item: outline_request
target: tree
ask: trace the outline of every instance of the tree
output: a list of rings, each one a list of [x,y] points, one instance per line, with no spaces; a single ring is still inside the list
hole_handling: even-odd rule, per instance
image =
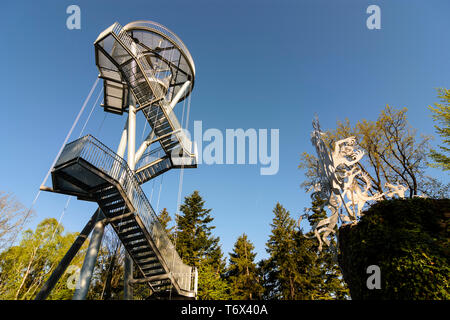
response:
[[[275,217],[272,224],[272,233],[267,244],[267,251],[271,256],[267,259],[260,261],[258,265],[258,272],[263,284],[265,299],[303,300],[334,299],[345,299],[348,295],[348,291],[342,279],[342,275],[335,259],[334,253],[330,248],[326,248],[320,252],[317,238],[311,238],[311,232],[305,235],[301,228],[297,229],[295,221],[291,218],[289,212],[278,203],[274,210]],[[320,198],[313,208],[314,213],[309,216],[309,223],[313,224],[321,220],[326,213],[320,209]]]
[[[35,231],[29,230],[25,231],[19,245],[11,247],[0,254],[0,299],[13,299],[17,300],[32,299],[56,267],[77,236],[76,233],[63,234],[64,228],[54,219],[45,219],[37,226]],[[73,296],[74,289],[68,288],[67,283],[69,275],[67,272],[59,281],[48,298],[51,299],[69,299]],[[82,262],[86,247],[85,245],[73,260],[71,265],[81,267]]]
[[[213,264],[218,268],[222,263],[219,242],[219,237],[213,237],[211,231],[216,227],[209,224],[214,220],[209,214],[212,209],[204,209],[204,201],[201,197],[198,191],[194,191],[192,195],[185,197],[185,202],[180,207],[182,214],[176,216],[177,229],[175,233],[176,247],[178,253],[185,263],[191,266],[199,267],[200,263],[207,262]]]
[[[338,121],[336,129],[325,132],[324,138],[331,152],[336,141],[351,136],[355,136],[359,146],[366,154],[357,165],[368,178],[370,183],[368,192],[369,196],[386,191],[385,183],[395,184],[399,183],[409,187],[409,198],[418,195],[419,191],[427,195],[430,191],[429,186],[437,180],[425,175],[425,170],[427,162],[427,152],[431,137],[427,136],[417,137],[417,131],[411,127],[407,119],[407,108],[398,110],[386,105],[376,121],[363,120],[358,122],[352,127],[349,120]],[[306,179],[302,184],[307,190],[317,182],[317,161],[316,156],[303,152],[299,167],[306,170]],[[366,186],[366,182],[360,174],[356,179],[362,188]]]
[[[24,224],[25,220],[32,212],[28,210],[18,201],[10,194],[0,191],[0,251],[4,250],[7,246],[12,245],[12,243],[20,231],[21,226]]]
[[[276,279],[277,274],[273,271],[275,267],[274,261],[270,258],[260,260],[257,265],[257,274],[259,279],[260,279],[263,290],[262,291],[262,300],[273,300],[278,299],[279,295],[276,289],[277,287],[277,277]]]
[[[104,238],[99,253],[94,272],[90,289],[87,298],[93,300],[115,300],[122,299],[123,295],[123,283],[125,250],[119,239],[112,228],[106,228]],[[171,217],[165,207],[158,215],[159,222],[166,232],[170,240],[174,242],[173,233],[174,227],[169,227]],[[133,298],[137,300],[142,300],[148,298],[151,294],[151,290],[148,284],[135,284],[133,287]],[[143,277],[138,268],[134,268],[133,278],[138,278]]]
[[[266,251],[271,255],[262,265],[268,273],[263,277],[268,280],[270,284],[270,293],[267,292],[267,285],[265,295],[273,299],[293,300],[298,299],[306,299],[308,294],[304,291],[308,284],[307,269],[311,262],[310,255],[306,254],[305,242],[303,240],[300,233],[295,230],[295,220],[290,217],[290,213],[278,202],[273,211],[275,216],[271,225],[272,229],[267,245]]]
[[[231,299],[248,300],[256,299],[261,296],[263,289],[258,277],[254,260],[257,254],[253,252],[254,248],[253,244],[249,241],[245,233],[238,238],[234,246],[233,252],[228,255],[230,255],[229,264],[227,275],[230,281],[231,293]]]
[[[324,247],[321,252],[318,250],[319,246],[318,240],[313,236],[313,232],[311,231],[305,235],[311,239],[308,245],[308,249],[314,257],[314,261],[311,268],[309,270],[309,275],[311,279],[311,299],[318,300],[327,299],[346,299],[349,294],[347,286],[343,280],[343,276],[336,260],[336,253],[333,248],[336,248],[337,244],[334,238],[330,240],[330,247]],[[324,200],[315,197],[312,208],[312,214],[308,216],[308,221],[311,227],[313,226],[326,217],[326,212],[321,205]],[[337,225],[334,230],[337,232]]]
[[[434,163],[430,163],[430,167],[440,168],[445,171],[450,170],[450,157],[446,155],[450,152],[450,148],[448,147],[450,143],[450,90],[443,88],[437,89],[438,93],[438,97],[441,99],[441,103],[435,103],[434,106],[427,107],[433,112],[432,118],[440,125],[435,125],[436,132],[442,139],[445,145],[440,145],[438,151],[432,149],[430,153],[430,157],[434,160]]]
[[[215,227],[210,224],[214,220],[210,215],[211,209],[204,208],[205,201],[203,200],[198,191],[194,191],[190,196],[185,197],[184,203],[180,207],[181,214],[176,216],[175,246],[177,251],[185,264],[199,268],[199,281],[198,294],[199,298],[209,299],[212,295],[209,291],[212,287],[219,291],[216,296],[225,297],[224,291],[226,287],[223,282],[223,276],[225,269],[225,263],[219,242],[221,238],[212,236],[212,231]],[[212,271],[214,271],[214,276],[212,276]]]
[[[201,300],[224,300],[229,299],[229,285],[227,281],[218,273],[216,268],[210,264],[204,263],[199,267],[198,274],[198,298]]]
[[[125,250],[119,239],[112,228],[109,225],[105,230],[101,248],[100,248],[93,275],[92,280],[88,294],[87,299],[92,300],[115,300],[122,299],[123,295],[123,276],[124,272],[123,268],[125,255]]]
[[[369,208],[357,225],[346,225],[340,228],[339,244],[340,248],[339,263],[342,268],[345,279],[350,289],[352,299],[389,300],[450,300],[450,282],[449,247],[450,237],[448,225],[448,213],[450,209],[450,199],[430,199],[414,198],[412,199],[394,199],[386,201],[380,201]],[[378,281],[380,285],[378,290],[373,290],[367,285],[370,275],[367,270],[370,265],[377,265],[380,271]]]
[[[158,217],[160,223],[166,232],[168,236],[171,241],[175,241],[174,240],[173,234],[175,226],[169,227],[169,225],[172,220],[169,213],[166,208],[163,208],[159,214]]]

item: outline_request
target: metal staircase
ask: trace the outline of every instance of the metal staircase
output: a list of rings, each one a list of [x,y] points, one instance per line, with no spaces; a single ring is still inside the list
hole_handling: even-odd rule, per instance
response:
[[[157,68],[152,63],[150,58],[141,49],[138,43],[119,24],[115,23],[99,35],[94,44],[96,48],[96,58],[101,77],[105,80],[105,99],[108,100],[107,92],[111,91],[108,86],[111,81],[119,82],[122,91],[116,93],[117,98],[129,89],[132,93],[139,107],[152,129],[164,152],[158,160],[151,165],[147,162],[144,166],[137,165],[138,182],[142,184],[146,182],[171,168],[193,168],[197,167],[196,150],[184,132],[166,97],[169,87],[169,80],[158,75]],[[114,109],[116,113],[124,112],[126,105],[122,100],[122,106],[108,107]],[[106,67],[106,58],[111,66]],[[114,84],[115,88],[119,85]]]
[[[195,76],[195,67],[191,56],[185,45],[173,32],[156,22],[139,20],[130,23],[123,27],[115,23],[101,33],[94,43],[96,64],[103,80],[104,99],[102,105],[105,111],[118,114],[128,113],[127,125],[123,130],[117,154],[92,136],[88,135],[65,145],[51,172],[53,188],[41,186],[42,190],[72,195],[81,200],[97,202],[99,208],[88,222],[39,293],[37,298],[45,299],[56,284],[91,231],[92,236],[80,275],[80,288],[74,292],[74,300],[86,299],[105,225],[110,223],[128,253],[124,267],[124,299],[132,298],[131,284],[148,283],[159,298],[167,296],[177,298],[195,298],[197,291],[197,269],[184,264],[141,188],[142,184],[173,168],[197,168],[197,151],[181,126],[173,110],[177,103],[188,97],[193,87]],[[136,115],[142,112],[152,131],[136,152]],[[132,278],[133,266],[142,274],[140,278]],[[124,161],[125,147],[128,151],[127,160],[130,166]],[[161,146],[154,149],[156,141]]]
[[[142,184],[148,181],[173,168],[173,165],[169,157],[165,154],[164,150],[160,147],[147,153],[142,156],[140,160],[137,164],[138,170],[135,171],[136,178],[140,184]]]
[[[129,168],[126,162],[115,153],[92,136],[88,135],[66,145],[52,171],[53,191],[61,193],[74,195],[83,200],[96,201],[143,276],[138,281],[149,283],[155,292],[173,289],[178,295],[191,298],[195,297],[197,273],[196,269],[184,264],[160,223],[144,193],[141,188],[139,179],[145,179],[144,175],[151,170],[160,175],[164,170],[168,170],[168,162],[164,168],[164,160],[157,163],[151,163],[136,176]]]

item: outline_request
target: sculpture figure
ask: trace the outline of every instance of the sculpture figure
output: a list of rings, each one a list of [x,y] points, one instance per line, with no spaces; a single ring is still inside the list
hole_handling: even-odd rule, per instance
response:
[[[331,144],[328,148],[323,139],[324,133],[321,131],[318,119],[313,119],[313,130],[311,134],[311,141],[316,150],[317,156],[317,174],[318,180],[308,192],[312,192],[311,197],[325,200],[318,209],[321,210],[326,206],[330,210],[330,215],[316,224],[311,228],[319,242],[319,251],[321,251],[323,243],[330,246],[329,236],[335,233],[335,229],[339,219],[344,223],[357,223],[357,219],[362,215],[362,211],[365,205],[370,201],[377,201],[385,197],[391,197],[396,194],[402,199],[407,188],[401,184],[395,185],[386,183],[386,187],[391,190],[387,193],[376,193],[370,196],[369,193],[372,185],[369,176],[361,170],[358,163],[364,155],[364,151],[357,148],[356,138],[352,136],[335,142],[334,149]],[[311,208],[307,208],[305,214],[299,218],[303,218]]]

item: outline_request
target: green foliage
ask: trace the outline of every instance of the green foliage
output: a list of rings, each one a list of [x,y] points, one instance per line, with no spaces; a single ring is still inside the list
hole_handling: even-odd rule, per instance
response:
[[[363,119],[352,126],[349,120],[337,121],[336,129],[325,132],[324,139],[331,152],[335,142],[351,136],[355,136],[359,146],[366,154],[357,165],[362,172],[366,174],[371,183],[368,194],[382,193],[386,191],[385,186],[386,182],[393,184],[401,183],[409,188],[409,196],[417,195],[421,192],[431,196],[440,191],[429,189],[432,185],[436,186],[435,179],[426,176],[425,171],[429,146],[430,136],[417,136],[417,130],[410,126],[407,116],[407,108],[397,109],[387,105],[380,113],[376,121]],[[301,187],[308,189],[318,181],[317,158],[313,155],[304,152],[301,158],[299,168],[306,169],[305,174],[306,178]],[[365,182],[362,178],[357,176],[356,178],[360,185],[365,186]]]
[[[213,237],[211,232],[215,227],[209,224],[214,220],[209,214],[212,209],[204,209],[204,201],[201,197],[198,191],[194,191],[192,195],[185,197],[185,202],[179,207],[183,214],[176,216],[177,229],[175,233],[176,235],[176,248],[179,254],[185,263],[191,266],[199,267],[201,263],[206,262],[214,265],[216,268],[223,264],[221,260],[221,253],[218,237]]]
[[[308,240],[303,237],[302,233],[295,230],[296,222],[290,217],[290,213],[281,204],[277,203],[273,211],[275,216],[271,225],[272,231],[266,246],[266,250],[271,256],[259,265],[267,274],[263,275],[265,292],[264,296],[269,299],[295,300],[300,299],[309,299],[310,279],[308,273],[312,261],[312,257],[307,247]]]
[[[15,241],[17,234],[21,232],[21,228],[25,222],[26,219],[33,215],[33,211],[27,210],[25,206],[17,200],[16,200],[12,194],[6,193],[0,190],[0,251],[10,246]]]
[[[435,127],[437,133],[441,138],[444,144],[439,146],[439,151],[431,150],[430,157],[435,161],[429,165],[432,167],[440,168],[445,171],[450,170],[450,157],[447,155],[450,151],[450,90],[443,88],[438,88],[438,96],[441,100],[441,103],[435,103],[434,106],[427,107],[433,112],[432,118],[438,123]]]
[[[174,226],[170,227],[169,226],[172,220],[169,213],[166,208],[162,208],[164,209],[159,213],[158,218],[161,225],[164,229],[166,232],[169,238],[173,243],[174,240],[173,234],[174,232]]]
[[[448,213],[450,209],[450,199],[430,199],[414,198],[412,199],[398,199],[378,202],[367,210],[357,225],[347,225],[340,228],[339,233],[339,244],[340,248],[339,263],[342,269],[353,299],[449,299],[450,297],[449,236]],[[379,265],[381,272],[381,290],[368,290],[365,282],[369,276],[366,272],[369,265]]]
[[[331,238],[330,245],[323,247],[322,252],[318,250],[319,244],[317,239],[313,236],[313,232],[309,232],[307,235],[310,239],[308,245],[308,250],[312,253],[314,261],[311,264],[309,274],[311,281],[310,295],[313,300],[346,299],[349,295],[348,289],[343,279],[341,271],[335,258],[335,253],[332,248],[336,248],[336,241]],[[312,202],[312,214],[308,216],[308,220],[311,226],[313,226],[326,217],[326,212],[321,206],[324,200],[317,198]]]
[[[204,208],[205,201],[203,200],[198,191],[194,191],[190,196],[186,197],[184,203],[179,207],[182,214],[176,216],[177,228],[175,234],[175,246],[180,256],[187,265],[194,266],[199,268],[199,276],[198,295],[200,299],[215,299],[219,297],[224,297],[224,291],[228,290],[227,284],[223,278],[226,263],[223,258],[223,255],[219,243],[220,237],[214,237],[211,232],[215,227],[210,224],[214,220],[210,215],[211,209]],[[218,290],[217,293],[213,293],[214,290]]]
[[[123,298],[123,292],[124,284],[123,280],[124,268],[124,261],[125,253],[122,245],[112,228],[107,226],[105,232],[94,270],[93,278],[91,283],[87,298],[89,300],[117,300]],[[134,299],[142,299],[141,291],[141,286],[135,286]],[[135,267],[134,273],[134,277],[141,276]],[[149,292],[143,292],[144,297],[148,296]]]
[[[267,251],[270,255],[269,259],[258,262],[258,276],[261,280],[264,288],[263,298],[267,299],[302,300],[343,299],[348,298],[348,290],[343,281],[341,272],[334,258],[332,250],[328,247],[319,252],[317,239],[312,236],[312,232],[304,235],[302,230],[296,230],[294,221],[287,210],[278,203],[274,210],[275,217],[272,224],[272,233],[267,244]],[[325,211],[320,209],[321,199],[317,199],[313,204],[313,214],[309,216],[309,223],[313,225],[326,216]]]
[[[199,267],[198,274],[198,299],[203,300],[225,300],[230,299],[229,290],[229,285],[227,281],[223,278],[214,266],[210,264],[204,263]]]
[[[260,284],[254,260],[256,256],[253,244],[248,239],[245,233],[238,238],[234,246],[233,252],[229,254],[230,256],[227,276],[230,282],[230,288],[231,298],[237,300],[248,300],[257,299],[261,297],[263,289],[261,284]]]
[[[37,227],[35,231],[29,230],[25,231],[19,245],[13,246],[0,254],[0,299],[16,299],[23,300],[33,299],[35,295],[50,275],[71,245],[78,234],[73,233],[63,234],[64,228],[54,219],[44,219]],[[70,274],[66,273],[56,285],[48,299],[71,299],[74,289],[69,289],[67,285],[67,281]],[[86,246],[84,246],[72,261],[72,265],[81,267],[83,255],[85,251]]]

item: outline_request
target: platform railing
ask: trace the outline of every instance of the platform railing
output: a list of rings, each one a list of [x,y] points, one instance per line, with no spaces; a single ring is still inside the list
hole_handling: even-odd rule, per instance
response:
[[[143,27],[147,29],[152,29],[164,35],[173,41],[181,50],[185,54],[188,61],[191,65],[195,74],[195,66],[191,55],[185,44],[183,42],[178,36],[166,27],[156,22],[150,21],[139,20],[131,23],[125,26],[125,28]]]
[[[143,68],[142,72],[152,81],[148,81],[149,86],[150,86],[154,96],[157,99],[163,99],[165,95],[157,83],[158,83],[157,79],[152,69],[148,63],[144,55],[139,48],[134,42],[127,32],[117,21],[112,29],[112,32],[122,43],[126,48],[132,55],[132,57],[136,58]]]
[[[164,149],[163,151],[162,147],[158,147],[158,148],[152,150],[146,153],[144,153],[136,165],[136,172],[137,172],[143,169],[142,168],[146,167],[150,164],[162,158],[166,155]]]
[[[135,210],[135,214],[139,216],[148,232],[152,238],[172,276],[182,290],[189,291],[193,291],[193,285],[192,281],[187,281],[187,275],[191,276],[192,267],[183,263],[174,246],[160,222],[147,198],[141,188],[134,174],[124,159],[119,156],[113,151],[91,135],[87,135],[66,145],[54,168],[65,162],[75,158],[81,158],[119,183],[131,202]]]
[[[181,126],[175,114],[167,102],[164,94],[161,88],[158,84],[158,81],[153,70],[147,61],[144,55],[127,32],[120,24],[116,22],[111,29],[113,34],[122,44],[131,55],[141,66],[144,76],[148,78],[147,82],[153,93],[155,99],[163,111],[172,128],[177,131],[176,136],[179,143],[182,148],[187,155],[194,157],[192,153],[192,144],[183,131],[179,130]]]

